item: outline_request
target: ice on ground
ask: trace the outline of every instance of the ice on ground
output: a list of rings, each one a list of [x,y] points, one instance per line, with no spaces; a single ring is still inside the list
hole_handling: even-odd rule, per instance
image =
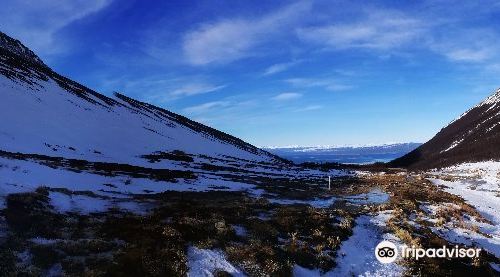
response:
[[[337,197],[333,197],[325,199],[320,199],[316,198],[311,200],[289,199],[281,199],[273,198],[269,199],[268,198],[269,202],[282,205],[294,205],[296,204],[309,205],[316,208],[326,208],[332,205],[337,199]]]
[[[477,244],[500,258],[500,162],[488,161],[489,162],[469,163],[461,164],[439,170],[434,170],[429,173],[433,176],[429,180],[436,185],[441,186],[447,192],[460,196],[469,204],[475,207],[479,213],[493,223],[489,224],[475,222],[481,231],[491,236],[491,238],[485,237],[479,234],[466,230],[454,229],[442,234],[446,239],[463,243],[467,245]]]
[[[49,277],[53,277],[64,276],[63,271],[62,265],[60,263],[56,263],[58,264],[55,264],[47,270],[45,276]]]
[[[405,268],[397,263],[383,264],[378,261],[375,256],[375,248],[380,241],[384,240],[391,241],[397,245],[401,245],[401,241],[393,235],[385,232],[383,229],[392,212],[389,210],[377,214],[373,216],[369,215],[362,215],[356,219],[356,225],[353,229],[353,235],[341,244],[336,261],[337,267],[330,271],[323,274],[317,269],[307,269],[296,265],[293,269],[293,274],[298,277],[307,276],[399,276],[403,275]]]
[[[70,195],[58,192],[50,192],[49,196],[50,198],[50,203],[57,211],[61,213],[72,212],[77,212],[83,214],[95,213],[100,212],[104,212],[108,210],[109,206],[109,201],[88,196],[84,195]]]
[[[57,243],[61,241],[60,239],[49,239],[41,237],[37,237],[30,239],[31,242],[38,245],[48,245]]]
[[[353,196],[345,197],[346,200],[352,203],[363,205],[361,204],[380,204],[384,203],[388,201],[390,197],[387,193],[383,191],[379,188],[376,188],[367,193],[364,193]]]
[[[223,252],[220,250],[200,249],[196,247],[192,246],[188,248],[188,266],[189,270],[187,276],[190,277],[212,277],[215,273],[219,271],[223,271],[228,273],[235,277],[246,276],[243,272],[231,264],[226,258]]]
[[[247,236],[247,232],[246,228],[242,227],[244,226],[238,225],[232,225],[232,226],[235,231],[236,235],[241,237],[245,237]]]
[[[383,191],[378,188],[375,188],[369,192],[350,196],[343,196],[324,198],[315,198],[311,200],[289,199],[278,199],[274,198],[268,199],[271,203],[274,203],[284,205],[291,205],[298,204],[309,205],[316,208],[327,208],[334,204],[335,202],[340,200],[344,200],[351,204],[358,205],[380,204],[384,203],[388,201],[390,197],[387,193]]]
[[[5,238],[7,236],[8,226],[7,224],[4,216],[0,216],[0,245],[1,243],[1,239]]]

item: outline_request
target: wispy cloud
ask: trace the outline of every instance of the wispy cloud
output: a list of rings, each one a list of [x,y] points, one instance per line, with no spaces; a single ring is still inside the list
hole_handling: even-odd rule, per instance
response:
[[[263,76],[264,75],[271,75],[279,73],[287,70],[292,67],[301,63],[302,61],[303,60],[298,60],[296,61],[288,62],[284,63],[280,63],[274,64],[265,69]]]
[[[183,109],[183,111],[189,114],[201,114],[213,109],[222,107],[226,107],[232,104],[228,101],[212,101],[214,102],[209,102],[194,106],[188,107]]]
[[[443,55],[452,61],[477,63],[488,62],[500,59],[500,36],[493,30],[481,28],[463,30],[465,29],[453,29],[449,28],[446,33],[441,35],[437,38],[429,38],[426,45],[432,50]]]
[[[181,87],[174,90],[169,94],[172,96],[177,97],[190,96],[212,92],[217,91],[227,86],[225,85],[215,85],[204,83],[191,83],[193,84],[188,84],[184,85]]]
[[[41,0],[37,1],[23,0],[6,0],[2,2],[2,9],[0,9],[0,29],[8,34],[20,39],[26,45],[37,53],[43,55],[50,55],[62,50],[63,44],[56,42],[54,36],[57,32],[74,21],[81,19],[106,7],[112,0],[84,0],[62,1]]]
[[[312,27],[297,28],[297,36],[304,42],[322,46],[326,50],[343,50],[347,49],[373,51],[385,53],[391,53],[396,50],[405,53],[414,53],[415,48],[434,52],[454,62],[484,63],[493,58],[500,59],[500,35],[498,31],[487,27],[465,28],[462,24],[465,18],[461,17],[465,11],[461,5],[456,9],[441,9],[439,4],[428,9],[423,13],[411,13],[403,11],[380,9],[375,8],[362,10],[354,20],[340,22],[334,19],[327,23],[320,24]],[[471,10],[480,10],[483,14],[487,12],[477,5],[464,5]]]
[[[209,77],[204,75],[188,76],[177,76],[169,74],[161,74],[151,76],[141,77],[126,75],[116,78],[111,78],[108,76],[100,76],[100,89],[104,92],[117,90],[126,94],[133,96],[137,96],[144,101],[156,104],[161,104],[182,98],[216,92],[228,86],[224,84],[217,84],[211,81]]]
[[[349,90],[353,88],[351,85],[348,85],[342,84],[338,82],[332,78],[289,78],[291,79],[286,79],[285,82],[294,86],[299,87],[303,87],[307,88],[314,87],[321,87],[327,90],[334,91],[340,91]]]
[[[303,96],[301,95],[303,94],[291,92],[285,92],[280,94],[279,94],[271,98],[272,100],[279,101],[285,101],[290,100],[297,99]]]
[[[272,38],[272,35],[284,29],[289,28],[291,23],[299,19],[302,14],[309,9],[310,5],[306,2],[298,2],[275,12],[259,18],[244,19],[240,18],[226,19],[213,23],[204,24],[199,28],[188,33],[184,36],[183,45],[183,51],[188,63],[195,65],[204,65],[214,63],[226,63],[250,56],[253,48]]]
[[[419,20],[398,12],[381,10],[375,11],[371,10],[361,19],[353,22],[345,23],[333,23],[328,25],[304,28],[298,29],[297,33],[300,38],[307,41],[324,45],[333,49],[356,48],[381,49],[388,49],[409,43],[418,37],[427,27],[425,23]]]
[[[323,106],[321,105],[310,105],[294,110],[297,112],[304,112],[318,110],[323,109]]]

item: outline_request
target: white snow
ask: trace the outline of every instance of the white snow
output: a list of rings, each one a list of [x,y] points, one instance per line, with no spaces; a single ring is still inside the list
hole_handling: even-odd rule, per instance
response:
[[[487,109],[489,110],[493,108],[499,103],[500,103],[500,89],[497,89],[497,90],[493,92],[493,94],[472,108],[463,113],[457,118],[451,121],[448,125],[448,126],[467,115],[470,111],[476,108],[486,105],[490,105],[491,106]]]
[[[212,277],[218,271],[224,271],[230,274],[235,277],[246,276],[243,272],[229,262],[227,260],[223,252],[220,250],[200,249],[191,245],[188,249],[188,269],[189,267],[188,277]]]
[[[356,225],[353,230],[353,235],[346,241],[342,243],[341,247],[338,251],[339,255],[336,261],[338,265],[332,272],[332,276],[347,276],[351,275],[364,276],[401,276],[405,269],[397,263],[385,264],[380,263],[376,258],[374,252],[376,246],[380,241],[385,240],[391,241],[397,245],[401,245],[401,242],[394,235],[387,233],[383,229],[392,212],[388,210],[375,215],[375,216],[362,215],[356,219]]]
[[[37,90],[21,82],[15,82],[1,75],[0,80],[0,89],[2,93],[2,101],[0,101],[0,116],[3,120],[0,129],[0,140],[1,150],[20,153],[41,154],[94,161],[108,161],[140,165],[148,162],[138,157],[158,151],[180,150],[192,154],[202,154],[215,157],[230,156],[256,161],[273,161],[272,157],[261,151],[256,154],[241,149],[233,145],[204,133],[193,130],[165,115],[159,116],[151,111],[138,111],[123,101],[118,100],[122,105],[110,106],[94,96],[90,97],[102,105],[93,104],[63,89],[53,80],[44,81],[35,79],[31,80],[37,85]]]
[[[452,143],[448,148],[440,152],[441,153],[447,152],[448,151],[454,148],[460,144],[465,138],[462,138],[453,142]]]
[[[393,235],[385,232],[384,227],[392,212],[393,211],[387,210],[374,215],[361,215],[356,220],[356,225],[353,229],[353,235],[341,244],[336,261],[337,267],[330,271],[322,274],[316,269],[311,270],[295,265],[293,272],[294,276],[298,277],[307,276],[400,276],[404,273],[405,268],[397,263],[383,264],[376,259],[374,251],[377,244],[383,240],[391,241],[397,245],[401,245],[401,242]]]
[[[492,222],[492,224],[473,222],[471,223],[480,227],[481,231],[492,237],[486,237],[471,231],[458,228],[450,228],[447,230],[438,230],[443,236],[449,240],[463,243],[468,245],[477,244],[499,257],[500,257],[500,175],[500,162],[492,161],[472,163],[462,164],[438,170],[434,170],[429,173],[434,176],[428,180],[439,186],[445,186],[444,190],[448,192],[462,197],[466,202],[475,207],[482,216]]]
[[[95,213],[100,212],[104,212],[108,210],[108,206],[109,202],[105,200],[87,196],[85,195],[68,195],[63,193],[57,192],[50,192],[49,196],[50,198],[50,204],[54,206],[57,211],[61,213],[72,212],[77,212],[83,214]]]
[[[69,196],[62,193],[54,192],[50,194],[52,203],[60,212],[77,211],[84,213],[104,211],[111,207],[117,207],[139,213],[144,213],[144,205],[125,200],[132,198],[134,194],[157,193],[168,191],[206,191],[213,190],[236,191],[248,191],[255,195],[260,195],[261,191],[254,189],[254,185],[224,179],[224,178],[207,174],[201,174],[195,179],[180,179],[176,182],[157,181],[144,178],[133,178],[126,176],[106,176],[85,172],[77,172],[53,168],[30,161],[12,160],[0,157],[0,209],[5,207],[4,201],[6,196],[12,193],[31,192],[42,186],[50,188],[63,188],[73,191],[89,191],[103,198],[120,198],[112,201],[93,197],[78,195]]]
[[[496,263],[490,263],[491,269],[492,267],[495,271],[500,272],[500,264]]]

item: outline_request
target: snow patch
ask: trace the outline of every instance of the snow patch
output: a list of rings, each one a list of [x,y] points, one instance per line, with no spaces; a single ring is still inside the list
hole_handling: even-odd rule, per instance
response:
[[[385,240],[393,242],[399,247],[401,245],[401,241],[393,235],[385,232],[384,228],[393,211],[387,210],[374,215],[361,215],[356,220],[356,225],[353,229],[353,235],[341,244],[336,261],[337,267],[330,271],[323,274],[317,269],[308,269],[295,265],[293,269],[294,276],[302,277],[311,276],[399,276],[403,275],[405,268],[397,263],[383,264],[378,261],[375,256],[375,248],[380,241]]]
[[[492,237],[486,237],[480,234],[467,230],[459,228],[449,228],[446,230],[440,230],[436,229],[442,236],[450,241],[462,243],[468,245],[477,244],[500,258],[500,162],[488,161],[487,162],[471,163],[466,163],[441,169],[442,170],[434,170],[429,173],[433,176],[429,180],[436,185],[441,186],[447,192],[460,196],[469,204],[476,208],[480,214],[493,223],[492,225],[471,220],[471,224],[478,226],[480,230]]]
[[[228,262],[223,252],[220,250],[200,249],[196,247],[192,246],[188,248],[188,263],[189,271],[187,275],[189,277],[212,277],[218,271],[224,271],[230,274],[235,277],[246,276],[243,272]]]

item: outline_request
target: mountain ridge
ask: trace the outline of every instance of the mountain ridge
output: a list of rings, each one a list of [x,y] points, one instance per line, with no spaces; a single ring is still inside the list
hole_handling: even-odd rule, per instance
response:
[[[349,144],[343,145],[296,145],[274,146],[262,146],[259,148],[266,149],[308,149],[313,150],[332,149],[347,148],[351,148],[355,149],[358,148],[389,147],[397,146],[402,145],[423,144],[419,142],[394,142],[396,143],[373,144],[359,144],[347,145]]]
[[[25,46],[18,40],[11,37],[0,31],[0,48],[10,52],[10,53],[14,54],[23,59],[31,62],[36,63],[42,66],[46,66],[45,64],[35,53]]]
[[[430,140],[413,151],[402,157],[394,160],[389,163],[390,166],[401,167],[406,167],[412,169],[422,169],[439,168],[467,162],[478,162],[492,160],[500,160],[500,89],[497,89],[488,97],[467,111],[443,128]]]
[[[37,154],[60,155],[76,158],[103,159],[109,161],[115,159],[120,162],[126,162],[127,154],[132,159],[160,151],[171,151],[178,150],[186,152],[193,149],[193,154],[240,157],[244,159],[273,162],[287,162],[282,159],[230,135],[169,111],[128,97],[117,92],[114,98],[110,98],[55,72],[22,43],[0,32],[0,84],[3,100],[0,104],[0,115],[8,119],[0,130],[0,144],[3,151]],[[19,126],[25,126],[20,131]]]

